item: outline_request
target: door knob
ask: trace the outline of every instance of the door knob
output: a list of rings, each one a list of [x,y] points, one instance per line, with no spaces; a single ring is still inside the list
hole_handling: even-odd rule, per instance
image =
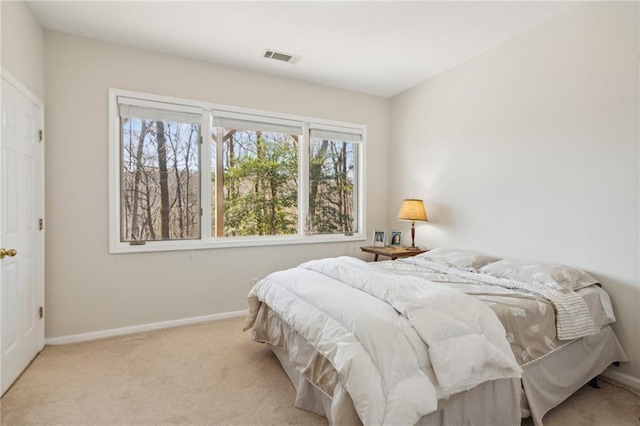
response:
[[[6,250],[4,248],[0,248],[0,259],[2,259],[6,256],[12,257],[16,255],[17,253],[18,252],[14,249],[10,249]]]

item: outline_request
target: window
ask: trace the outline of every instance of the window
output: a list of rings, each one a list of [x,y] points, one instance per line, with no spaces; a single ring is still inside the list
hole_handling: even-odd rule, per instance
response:
[[[287,244],[364,239],[364,214],[363,160],[366,128],[361,125],[340,123],[123,91],[111,89],[110,94],[111,133],[110,142],[110,252],[150,251],[272,244]]]
[[[212,137],[212,195],[213,199],[212,210],[216,212],[216,219],[212,224],[212,237],[220,237],[282,235],[290,235],[298,233],[298,156],[299,144],[303,131],[302,127],[293,123],[281,124],[233,119],[213,116]]]
[[[119,105],[121,151],[120,172],[120,242],[194,239],[200,238],[199,156],[201,120],[199,115],[164,109],[158,109],[132,105],[124,99]]]
[[[309,206],[307,227],[310,232],[324,234],[332,234],[343,233],[348,235],[358,230],[357,214],[357,194],[358,146],[362,139],[361,134],[339,132],[319,129],[310,129],[309,156]]]

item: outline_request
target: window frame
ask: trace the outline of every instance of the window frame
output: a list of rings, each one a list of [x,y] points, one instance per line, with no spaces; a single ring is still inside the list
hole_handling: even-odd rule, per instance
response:
[[[279,245],[290,245],[358,241],[366,240],[365,232],[366,228],[366,150],[367,130],[366,125],[315,118],[246,108],[110,88],[109,97],[109,253],[126,253],[188,250]],[[199,109],[202,113],[201,131],[202,141],[200,148],[200,204],[202,208],[202,214],[200,218],[200,239],[184,240],[147,241],[144,245],[132,245],[128,242],[121,242],[121,186],[120,177],[121,159],[120,120],[118,108],[118,96],[139,101],[141,105],[160,102],[174,106],[178,109]],[[212,145],[211,131],[212,117],[215,112],[230,117],[251,116],[275,122],[295,122],[301,125],[304,133],[298,146],[298,233],[294,235],[232,237],[215,237],[211,235],[211,221],[215,219],[211,206],[210,176],[212,171],[210,154]],[[309,149],[311,127],[346,132],[362,134],[362,141],[358,143],[357,165],[359,170],[356,176],[357,192],[356,202],[358,230],[351,235],[339,234],[306,234],[305,227],[309,198]]]

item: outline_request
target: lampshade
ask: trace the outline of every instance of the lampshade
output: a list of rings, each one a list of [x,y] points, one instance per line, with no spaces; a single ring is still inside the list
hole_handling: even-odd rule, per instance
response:
[[[397,216],[397,220],[416,221],[428,221],[427,215],[424,206],[423,200],[419,199],[404,199]]]

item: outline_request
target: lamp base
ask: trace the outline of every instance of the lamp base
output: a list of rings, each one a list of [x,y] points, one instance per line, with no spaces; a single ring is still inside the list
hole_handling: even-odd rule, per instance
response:
[[[410,250],[414,251],[412,250],[418,251],[416,250],[421,250],[421,248],[413,246],[414,247],[410,246],[409,247],[405,247],[406,250]]]

